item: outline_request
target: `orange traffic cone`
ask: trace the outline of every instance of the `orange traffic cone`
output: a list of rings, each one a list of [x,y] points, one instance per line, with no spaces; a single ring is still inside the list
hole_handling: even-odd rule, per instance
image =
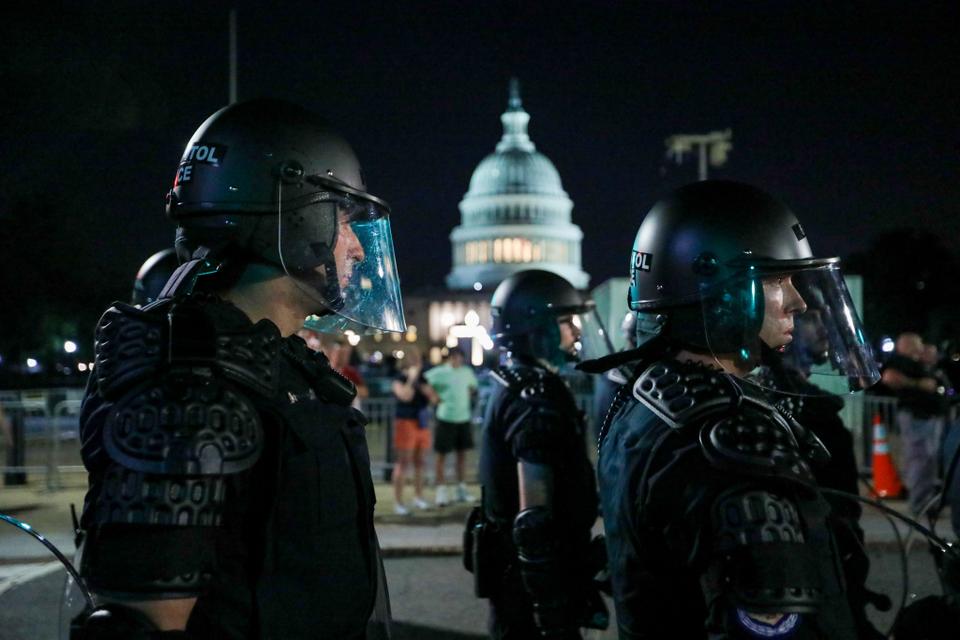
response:
[[[886,428],[880,414],[876,413],[873,418],[873,459],[872,464],[874,489],[880,498],[896,498],[902,493],[902,485],[895,468],[890,454]]]

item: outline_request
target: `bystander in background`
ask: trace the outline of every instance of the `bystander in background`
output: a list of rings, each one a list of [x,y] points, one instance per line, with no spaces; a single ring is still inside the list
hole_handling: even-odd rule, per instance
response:
[[[423,374],[421,353],[414,346],[406,350],[405,356],[392,384],[392,391],[396,399],[394,427],[394,444],[396,456],[392,477],[395,499],[395,514],[408,515],[411,509],[404,504],[403,494],[407,471],[412,467],[413,471],[414,490],[413,507],[426,510],[429,506],[423,495],[423,478],[424,456],[430,445],[430,408],[431,400],[435,401],[434,391],[427,384]]]
[[[357,392],[353,402],[353,407],[360,410],[362,400],[368,398],[370,394],[368,385],[358,370],[352,365],[351,360],[353,353],[353,348],[345,337],[340,335],[330,334],[324,334],[320,335],[321,343],[321,349],[330,362],[332,367],[355,385]]]
[[[929,376],[937,381],[937,390],[940,397],[939,418],[942,422],[942,432],[940,452],[941,475],[943,479],[943,497],[942,504],[951,508],[951,524],[954,536],[960,540],[960,460],[954,461],[960,454],[960,428],[952,418],[951,403],[955,396],[951,381],[941,366],[940,352],[936,345],[926,344],[921,360]]]
[[[466,452],[474,446],[471,430],[471,400],[478,387],[478,380],[470,367],[465,365],[465,356],[459,348],[450,349],[446,363],[429,370],[423,375],[437,397],[436,422],[434,437],[434,450],[436,454],[436,505],[441,506],[448,504],[450,500],[445,480],[446,455],[453,451],[456,457],[456,479],[458,483],[455,500],[470,503],[476,499],[467,490],[465,483],[465,464]]]
[[[908,492],[909,507],[914,515],[920,515],[932,505],[931,500],[935,492],[937,469],[937,453],[942,425],[942,392],[938,393],[939,383],[927,370],[922,360],[924,353],[924,345],[920,336],[910,331],[899,335],[896,341],[894,354],[886,364],[882,376],[883,384],[895,394],[898,400],[897,423],[901,435],[903,475]]]

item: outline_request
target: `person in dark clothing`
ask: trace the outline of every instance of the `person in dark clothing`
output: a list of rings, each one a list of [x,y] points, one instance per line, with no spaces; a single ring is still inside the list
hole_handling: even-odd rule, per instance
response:
[[[592,426],[594,439],[598,439],[600,427],[611,404],[615,395],[623,384],[627,381],[625,373],[619,369],[615,368],[595,378],[594,387]],[[636,325],[636,315],[631,312],[625,315],[620,328],[627,350],[637,348]]]
[[[622,639],[657,638],[877,638],[861,609],[863,603],[847,597],[852,580],[861,577],[845,565],[833,520],[836,514],[819,489],[813,468],[829,459],[827,449],[811,430],[774,403],[781,395],[748,374],[764,364],[764,354],[785,352],[794,338],[794,324],[808,309],[800,291],[816,291],[832,311],[829,350],[853,388],[864,389],[879,377],[835,258],[815,259],[800,223],[787,207],[760,189],[732,181],[705,181],[683,187],[655,205],[639,227],[632,256],[629,307],[659,331],[636,350],[583,365],[594,373],[631,362],[631,377],[615,399],[602,430],[598,476],[619,633]]]
[[[102,605],[74,621],[74,639],[220,638],[367,638],[389,633],[389,609],[373,518],[374,496],[362,414],[350,407],[356,389],[295,334],[312,313],[332,332],[350,326],[402,332],[404,325],[385,203],[367,192],[358,162],[349,145],[315,115],[288,102],[257,100],[228,106],[205,120],[188,144],[167,200],[167,214],[178,222],[177,251],[182,262],[155,301],[140,308],[118,303],[105,312],[96,330],[96,365],[88,383],[81,416],[82,456],[90,477],[81,523],[86,536],[80,572]]]
[[[157,299],[170,278],[180,265],[180,261],[177,258],[177,252],[172,249],[166,249],[155,253],[146,260],[137,272],[137,276],[133,283],[133,292],[130,296],[130,304],[136,307],[141,307],[149,304]]]
[[[937,459],[943,422],[942,406],[943,396],[937,393],[939,383],[927,370],[921,361],[924,345],[919,335],[907,332],[897,337],[895,354],[886,362],[883,372],[883,384],[897,395],[897,425],[900,432],[903,450],[902,459],[904,482],[908,490],[908,500],[911,511],[916,517],[932,506],[931,500],[936,492]]]
[[[473,568],[479,597],[490,598],[490,635],[497,639],[579,638],[582,626],[606,627],[606,613],[592,579],[600,569],[591,542],[591,528],[598,516],[595,475],[586,453],[585,421],[565,383],[556,373],[558,367],[593,336],[600,337],[591,303],[582,301],[576,290],[563,278],[547,271],[529,270],[512,275],[499,286],[492,297],[493,339],[507,354],[506,364],[492,374],[496,383],[485,411],[480,458],[480,480],[483,491],[482,503],[467,526],[480,528]]]
[[[809,381],[812,368],[829,365],[830,347],[824,314],[831,312],[813,292],[801,292],[808,305],[807,312],[794,319],[794,340],[783,353],[764,348],[765,375],[760,383],[778,391],[773,402],[778,410],[811,431],[829,452],[829,458],[811,468],[818,486],[859,496],[859,477],[852,434],[845,426],[839,414],[845,405],[843,399],[816,386]],[[859,523],[862,512],[859,502],[831,494],[825,497],[832,510],[832,529],[843,564],[848,598],[862,637],[869,637],[872,631],[863,615],[867,602],[884,611],[891,607],[889,597],[866,589],[865,583],[869,572],[869,560],[864,549],[864,533]]]

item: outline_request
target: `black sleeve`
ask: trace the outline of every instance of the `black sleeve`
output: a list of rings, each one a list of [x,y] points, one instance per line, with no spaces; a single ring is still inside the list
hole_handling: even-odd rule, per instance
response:
[[[563,416],[546,402],[534,402],[517,399],[506,408],[505,419],[508,426],[506,436],[510,444],[512,454],[517,459],[537,464],[556,465],[562,460],[571,429]]]
[[[716,469],[703,456],[694,442],[688,446],[666,447],[651,460],[647,489],[638,513],[638,560],[633,601],[642,604],[646,613],[635,612],[633,620],[644,625],[639,637],[682,637],[677,628],[701,635],[705,626],[718,638],[746,637],[734,618],[737,612],[777,611],[782,602],[765,599],[766,588],[751,592],[756,584],[769,585],[769,592],[790,592],[793,584],[803,588],[809,603],[815,597],[810,588],[817,580],[812,546],[797,542],[803,536],[800,510],[790,491],[761,478],[737,477]],[[797,625],[806,626],[804,615],[796,614]]]

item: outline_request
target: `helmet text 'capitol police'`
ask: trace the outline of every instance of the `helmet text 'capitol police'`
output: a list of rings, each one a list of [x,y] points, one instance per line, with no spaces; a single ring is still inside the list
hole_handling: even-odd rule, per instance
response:
[[[227,150],[227,146],[216,144],[193,144],[185,153],[178,168],[174,183],[175,186],[183,182],[187,182],[192,179],[193,163],[198,162],[215,166],[219,166],[226,154]]]

